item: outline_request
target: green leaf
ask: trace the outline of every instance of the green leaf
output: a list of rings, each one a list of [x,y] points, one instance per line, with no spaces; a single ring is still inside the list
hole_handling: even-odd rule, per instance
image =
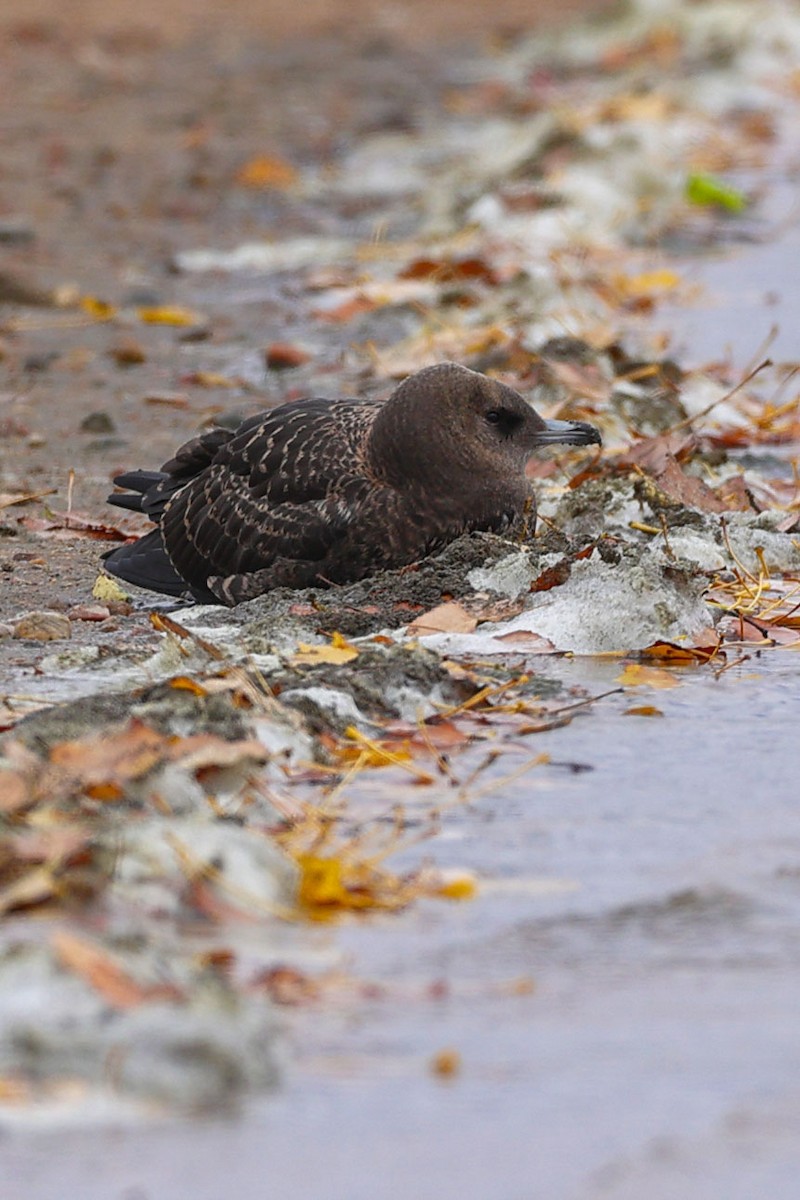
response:
[[[694,205],[709,206],[714,205],[732,213],[741,213],[748,207],[748,200],[743,193],[729,186],[713,176],[693,173],[687,177],[685,192],[687,200]]]

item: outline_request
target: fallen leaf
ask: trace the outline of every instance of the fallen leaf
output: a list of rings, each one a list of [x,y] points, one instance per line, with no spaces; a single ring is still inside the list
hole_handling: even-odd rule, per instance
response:
[[[452,870],[439,872],[440,879],[434,886],[433,890],[435,894],[448,899],[461,901],[474,898],[477,893],[477,884],[475,876],[465,870]]]
[[[143,306],[136,310],[137,317],[144,323],[182,327],[201,324],[204,318],[196,312],[179,306]]]
[[[685,189],[686,198],[691,203],[698,206],[714,206],[736,214],[743,212],[749,205],[746,195],[713,176],[694,172],[688,176]]]
[[[645,686],[662,689],[671,688],[679,686],[679,682],[669,671],[659,668],[651,667],[636,663],[632,663],[627,665],[621,673],[617,676],[615,681],[626,687],[636,687]]]
[[[374,310],[378,306],[378,302],[362,294],[354,294],[335,306],[323,309],[315,310],[314,315],[319,319],[331,322],[338,322],[343,323],[349,321],[355,317]]]
[[[255,190],[285,190],[292,187],[298,182],[299,174],[296,168],[290,163],[278,157],[258,154],[242,165],[235,176],[236,183],[240,186]]]
[[[546,638],[530,630],[517,630],[495,636],[495,640],[517,649],[524,650],[526,654],[553,654],[558,652],[554,644]]]
[[[432,1073],[442,1078],[452,1078],[461,1072],[462,1066],[461,1054],[455,1049],[445,1049],[436,1053],[430,1061],[430,1069]]]
[[[459,602],[450,601],[439,605],[415,618],[407,627],[407,633],[412,636],[425,636],[436,633],[471,633],[477,628],[478,618],[470,614]]]
[[[753,503],[750,491],[743,475],[736,475],[726,480],[714,490],[716,495],[727,510],[750,512],[757,511]]]
[[[142,397],[142,402],[151,405],[161,405],[181,409],[185,409],[190,407],[190,400],[186,393],[180,392],[160,392],[156,393],[148,393]]]
[[[524,610],[524,597],[491,599],[478,594],[469,604],[468,612],[475,617],[479,624],[488,623],[497,623],[512,619]]]
[[[116,730],[111,737],[107,732],[71,741],[60,742],[51,748],[50,762],[65,774],[86,784],[118,784],[142,777],[168,755],[169,739],[151,727],[134,718],[122,729]]]
[[[130,595],[121,587],[117,580],[108,575],[102,573],[98,575],[92,588],[92,596],[96,599],[103,601],[110,601],[125,602],[130,599]]]
[[[177,1001],[182,998],[178,989],[170,985],[143,985],[139,983],[99,946],[75,935],[64,932],[57,932],[52,939],[53,948],[58,959],[65,968],[84,979],[114,1009],[123,1010],[136,1007],[147,1001],[163,1000]]]
[[[673,662],[677,664],[688,664],[707,661],[716,655],[720,646],[719,632],[711,627],[695,635],[691,640],[681,644],[660,640],[641,651],[643,657]]]
[[[99,540],[128,541],[131,536],[118,527],[105,524],[73,510],[69,512],[55,514],[49,519],[30,517],[18,518],[18,525],[44,538],[54,538],[60,540],[69,540],[82,537],[93,538]]]
[[[49,495],[57,494],[57,488],[49,488],[37,492],[29,493],[12,493],[6,492],[0,493],[0,509],[31,502]]]
[[[117,310],[114,306],[107,302],[91,296],[85,296],[80,299],[79,304],[80,308],[91,317],[98,321],[106,321],[112,319],[116,314]]]
[[[328,920],[345,911],[390,910],[404,907],[412,897],[409,885],[391,873],[373,867],[369,862],[351,861],[340,855],[321,856],[312,854],[299,854],[294,857],[300,873],[298,889],[298,904],[312,920]]]
[[[294,968],[282,964],[260,972],[249,984],[248,990],[264,991],[274,1003],[285,1006],[295,1007],[313,1002],[319,997],[320,991],[319,984],[309,976]]]
[[[357,648],[348,643],[340,634],[334,632],[330,644],[313,645],[304,643],[298,643],[298,652],[290,657],[289,661],[292,665],[317,664],[324,663],[341,664],[351,661],[357,657],[359,652]]]
[[[492,267],[488,265],[484,259],[475,256],[458,259],[454,258],[444,258],[438,259],[421,257],[413,261],[398,274],[399,279],[430,279],[443,284],[457,281],[476,280],[493,286],[498,283],[498,276]]]
[[[639,706],[634,706],[625,710],[623,715],[629,715],[643,717],[664,717],[663,711],[654,706],[644,705]]]
[[[728,510],[726,503],[719,498],[703,480],[696,476],[686,474],[674,458],[668,458],[663,467],[655,478],[655,482],[662,493],[673,503],[711,513],[720,513]]]
[[[181,376],[180,382],[184,384],[209,388],[231,389],[239,386],[239,381],[217,372],[198,370]]]
[[[651,297],[674,290],[681,281],[680,275],[673,271],[663,269],[632,275],[620,273],[614,276],[613,281],[616,288],[624,296],[633,298],[646,297]]]

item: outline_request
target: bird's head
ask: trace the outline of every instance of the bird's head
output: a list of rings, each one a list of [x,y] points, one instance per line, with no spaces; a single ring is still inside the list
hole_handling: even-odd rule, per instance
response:
[[[585,422],[544,420],[517,391],[498,381],[454,363],[447,362],[423,369],[406,379],[390,397],[376,419],[373,432],[391,466],[391,474],[406,478],[435,470],[444,476],[524,473],[526,462],[538,447],[558,443],[578,445],[600,443],[599,431]]]

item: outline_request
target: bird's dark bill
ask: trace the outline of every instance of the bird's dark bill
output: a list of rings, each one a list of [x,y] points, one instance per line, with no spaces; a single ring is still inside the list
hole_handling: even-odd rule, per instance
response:
[[[542,445],[555,444],[585,445],[592,444],[601,444],[601,436],[597,428],[586,422],[558,420],[552,419],[544,421],[544,428],[537,434],[537,442]]]

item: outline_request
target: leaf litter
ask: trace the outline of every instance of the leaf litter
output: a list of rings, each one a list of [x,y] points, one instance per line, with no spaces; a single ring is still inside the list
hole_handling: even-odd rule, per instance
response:
[[[679,685],[685,671],[719,671],[753,651],[800,644],[800,394],[794,363],[765,363],[738,375],[727,361],[682,366],[652,327],[663,303],[703,304],[672,254],[769,234],[756,187],[739,185],[738,162],[758,175],[782,149],[784,110],[798,107],[790,43],[798,18],[768,2],[729,25],[725,6],[672,4],[655,16],[639,4],[617,22],[508,47],[486,66],[498,86],[463,84],[431,123],[385,143],[378,136],[349,144],[336,165],[318,175],[277,154],[242,154],[230,188],[345,212],[357,184],[403,234],[367,239],[363,223],[220,249],[177,249],[175,298],[129,305],[56,288],[43,311],[8,318],[10,335],[103,326],[117,338],[131,326],[188,332],[221,321],[203,273],[227,273],[272,287],[287,277],[315,337],[299,322],[260,355],[259,371],[290,376],[286,397],[329,388],[331,370],[363,395],[446,355],[523,389],[544,415],[595,421],[604,431],[603,452],[565,452],[532,467],[540,500],[540,534],[510,542],[487,534],[465,538],[420,566],[325,592],[275,593],[228,613],[197,608],[173,617],[157,611],[137,647],[124,644],[137,610],[108,614],[123,623],[111,659],[132,672],[122,692],[109,693],[109,662],[38,659],[37,671],[89,696],[23,719],[11,705],[0,763],[0,912],[15,916],[0,945],[0,998],[32,980],[48,982],[49,1012],[21,1013],[0,999],[0,1072],[12,1097],[55,1078],[99,1087],[107,1054],[124,1052],[116,1090],[168,1105],[220,1104],[275,1080],[273,1000],[323,991],[304,968],[282,960],[280,929],[335,919],[387,919],[422,898],[471,899],[477,888],[467,868],[451,877],[426,861],[390,870],[391,855],[405,862],[457,810],[550,765],[535,751],[512,769],[501,766],[520,740],[583,715],[593,697],[569,695],[537,670],[546,655],[610,654],[623,658],[619,682],[630,698]],[[25,538],[123,540],[132,534],[89,513],[16,514],[48,494],[3,479],[3,521]],[[189,387],[248,390],[210,342],[172,382]],[[219,1064],[191,1083],[176,1064],[190,1036]],[[191,408],[191,394],[167,389],[141,393],[166,407]],[[261,930],[260,951],[244,975],[243,927]],[[35,1017],[51,1039],[35,1057],[29,1045]],[[128,599],[100,583],[94,597],[124,607]],[[642,702],[626,714],[659,717],[661,710]],[[77,1013],[77,1033],[63,1031],[66,1012]]]

